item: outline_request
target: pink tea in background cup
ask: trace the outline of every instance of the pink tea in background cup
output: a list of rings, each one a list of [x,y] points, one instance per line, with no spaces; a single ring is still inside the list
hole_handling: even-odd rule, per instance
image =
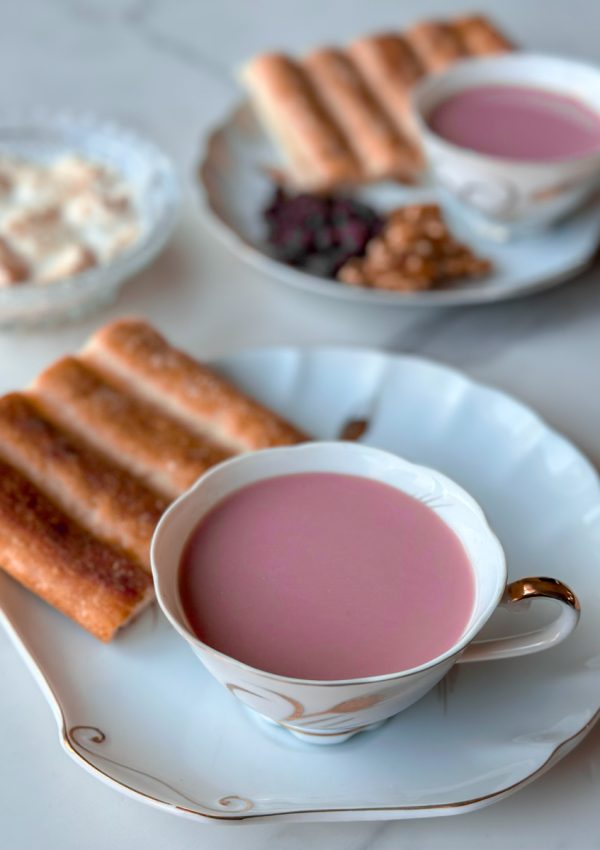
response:
[[[520,85],[483,84],[458,91],[439,103],[429,115],[428,122],[433,131],[452,144],[486,155],[528,162],[544,162],[588,156],[600,151],[600,114],[586,105],[582,100],[547,89]]]
[[[592,65],[566,59],[516,52],[494,57],[461,61],[442,73],[425,78],[412,92],[413,114],[422,139],[431,176],[440,190],[444,203],[484,236],[502,240],[539,230],[567,215],[589,198],[600,185],[600,70]]]
[[[458,661],[476,661],[534,652],[558,643],[572,631],[578,621],[578,603],[571,591],[555,579],[529,578],[507,584],[504,553],[475,500],[439,472],[409,463],[394,455],[354,443],[309,443],[245,454],[213,468],[167,510],[156,530],[152,547],[152,565],[159,604],[176,630],[185,638],[204,665],[230,692],[252,709],[311,743],[336,743],[377,724],[419,700]],[[562,603],[558,619],[533,633],[477,643],[473,639],[501,601],[509,605],[533,596],[548,596]]]

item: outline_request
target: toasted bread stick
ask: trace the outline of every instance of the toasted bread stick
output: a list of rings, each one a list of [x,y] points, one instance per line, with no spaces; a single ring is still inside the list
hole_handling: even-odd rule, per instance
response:
[[[456,61],[467,56],[467,52],[461,40],[457,35],[452,26],[444,22],[432,21],[423,21],[410,28],[406,33],[406,37],[415,52],[419,57],[423,65],[428,72],[437,72],[443,70]]]
[[[318,190],[344,183],[355,183],[361,176],[359,165],[339,129],[321,102],[300,65],[290,58],[279,54],[262,54],[250,61],[243,70],[242,79],[266,128],[278,145],[289,167],[293,181],[299,188]]]
[[[372,95],[348,53],[338,49],[328,48],[314,51],[306,57],[303,64],[315,89],[346,136],[362,168],[369,179],[381,179],[387,177],[414,177],[420,161],[415,148],[391,121]]]
[[[119,382],[121,388],[152,403],[160,404],[163,410],[199,435],[236,452],[296,443],[308,439],[301,431],[239,390],[212,370],[171,345],[155,330],[145,322],[133,319],[124,319],[112,323],[99,330],[91,339],[82,352],[83,359],[109,379]]]
[[[174,498],[190,487],[205,470],[229,456],[230,452],[203,437],[193,434],[159,408],[130,396],[108,382],[87,365],[73,357],[66,357],[44,371],[32,384],[31,392],[36,401],[50,418],[72,431],[167,498]]]
[[[153,598],[152,579],[145,570],[118,550],[97,540],[63,512],[15,468],[0,460],[0,564],[7,573],[103,641],[109,641],[119,627],[123,626]]]
[[[506,52],[514,49],[514,45],[509,40],[500,30],[485,17],[478,15],[473,15],[455,19],[451,25],[469,54],[475,56],[491,55]]]
[[[35,404],[33,399],[17,392],[0,398],[0,457],[14,465],[81,525],[102,540],[119,546],[149,571],[150,565],[149,551],[151,538],[155,527],[168,504],[168,500],[157,495],[136,478],[76,437],[52,423]]]
[[[410,103],[410,92],[415,83],[423,76],[426,70],[408,42],[399,34],[379,34],[358,39],[349,46],[349,53],[369,87],[372,95],[400,133],[407,133],[412,137],[415,132],[409,117]]]

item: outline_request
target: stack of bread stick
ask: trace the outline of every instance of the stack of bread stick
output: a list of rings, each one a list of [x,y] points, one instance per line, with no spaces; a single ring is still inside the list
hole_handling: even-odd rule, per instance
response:
[[[391,178],[414,180],[423,164],[410,113],[409,101],[411,88],[425,74],[440,71],[458,59],[496,54],[513,48],[508,40],[487,18],[473,15],[445,21],[426,21],[413,26],[404,33],[390,33],[359,38],[345,48],[317,49],[300,61],[283,54],[267,53],[255,57],[243,68],[242,79],[265,128],[281,152],[293,184],[300,189],[312,191],[332,189],[338,186]]]
[[[0,566],[10,575],[102,640],[107,641],[153,598],[149,551],[153,530],[170,501],[183,492],[210,466],[238,452],[298,442],[306,438],[299,430],[247,396],[205,366],[170,345],[158,332],[141,320],[120,320],[101,329],[77,355],[63,358],[40,374],[26,391],[0,397]]]

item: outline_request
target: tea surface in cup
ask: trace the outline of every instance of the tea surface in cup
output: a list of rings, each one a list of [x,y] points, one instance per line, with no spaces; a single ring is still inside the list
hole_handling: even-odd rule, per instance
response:
[[[374,676],[404,671],[433,660],[453,647],[465,631],[474,607],[475,587],[473,569],[458,537],[427,505],[393,487],[368,478],[344,474],[306,472],[263,479],[239,489],[216,505],[202,518],[190,536],[180,564],[179,589],[183,608],[191,629],[203,643],[253,667],[288,677],[326,681]]]
[[[467,88],[451,95],[439,103],[429,115],[428,124],[438,135],[457,146],[488,155],[517,160],[545,162],[588,155],[600,150],[600,115],[579,99],[538,87],[514,85],[480,85]]]

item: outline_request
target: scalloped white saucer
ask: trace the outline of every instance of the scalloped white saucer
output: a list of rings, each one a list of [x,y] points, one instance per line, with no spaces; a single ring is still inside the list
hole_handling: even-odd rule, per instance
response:
[[[452,220],[453,230],[480,254],[492,260],[495,270],[485,279],[465,282],[427,292],[405,293],[387,292],[348,286],[298,270],[274,259],[265,251],[262,212],[273,190],[271,172],[279,163],[279,157],[257,121],[248,102],[244,101],[208,136],[198,169],[198,182],[204,208],[217,236],[235,253],[269,277],[275,278],[283,284],[315,294],[340,299],[351,303],[403,307],[444,307],[486,303],[519,297],[550,288],[575,276],[593,261],[600,238],[600,201],[597,197],[576,214],[541,234],[508,243],[489,241],[469,230],[458,220]],[[439,200],[434,190],[423,186],[410,187],[386,183],[360,190],[356,195],[381,210],[412,203],[435,202]]]
[[[457,668],[426,698],[381,727],[333,748],[317,748],[297,741],[285,731],[259,723],[206,673],[187,646],[154,607],[106,647],[2,574],[0,584],[4,624],[54,710],[63,747],[78,763],[121,792],[181,815],[229,822],[241,819],[351,820],[423,817],[457,813],[487,805],[519,789],[564,756],[589,730],[600,712],[600,485],[587,459],[523,405],[502,393],[479,385],[447,367],[416,358],[356,349],[264,349],[235,355],[217,364],[243,387],[320,438],[336,437],[347,420],[367,418],[370,424],[363,440],[441,470],[469,490],[484,508],[507,552],[510,576],[549,574],[567,581],[582,601],[582,617],[578,629],[562,646],[534,656]],[[489,634],[523,630],[520,616],[507,620],[494,619]],[[542,601],[525,619],[541,621],[551,613]]]

